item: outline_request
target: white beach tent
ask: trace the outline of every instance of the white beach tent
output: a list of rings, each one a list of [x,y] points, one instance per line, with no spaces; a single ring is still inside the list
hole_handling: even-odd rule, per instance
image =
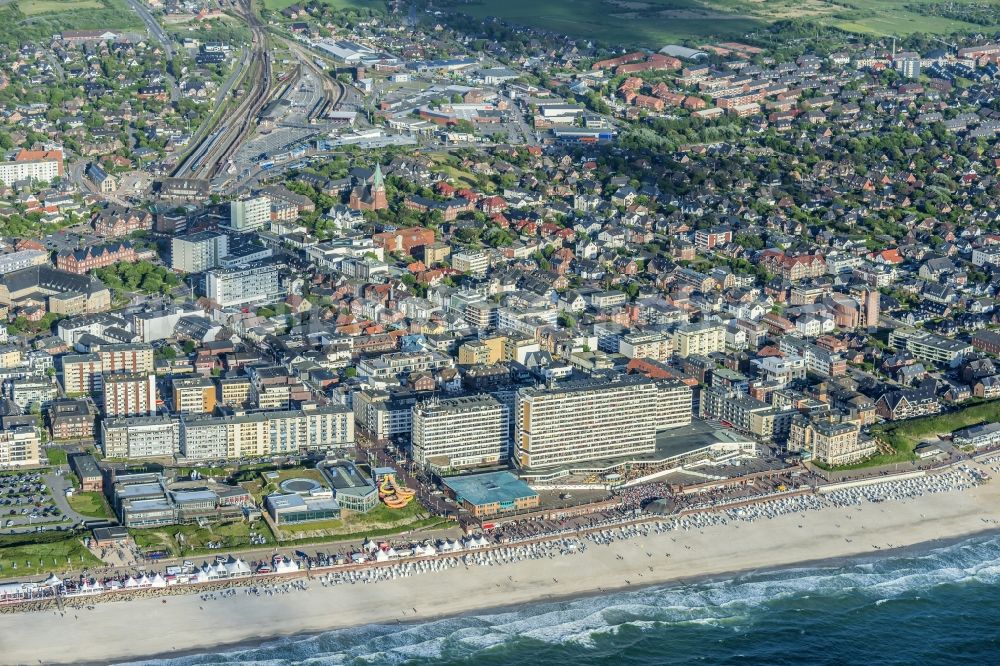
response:
[[[385,550],[387,556],[391,559],[399,557],[399,553],[392,547],[390,546],[386,552]]]
[[[208,582],[211,578],[210,573],[204,568],[197,570],[196,577],[197,583],[203,583]]]
[[[42,585],[50,587],[57,587],[59,586],[64,582],[54,574],[52,574],[44,581],[43,581]]]
[[[362,547],[366,552],[370,553],[378,549],[377,543],[369,539],[363,543]]]
[[[376,562],[384,562],[389,560],[389,555],[384,551],[380,549],[375,554],[375,558]]]
[[[225,566],[229,575],[233,577],[251,575],[251,568],[247,563],[240,559],[230,560]]]
[[[140,586],[138,581],[134,577],[130,576],[125,582],[124,587],[128,589],[132,589],[137,588]]]
[[[275,573],[281,574],[286,573],[295,572],[299,570],[299,565],[295,562],[281,557],[277,562],[275,566]]]
[[[138,584],[141,587],[149,587],[152,585],[152,581],[146,574],[142,574],[144,575],[139,579]]]
[[[163,588],[167,586],[166,580],[162,576],[160,573],[156,573],[151,582],[151,586],[155,588]]]

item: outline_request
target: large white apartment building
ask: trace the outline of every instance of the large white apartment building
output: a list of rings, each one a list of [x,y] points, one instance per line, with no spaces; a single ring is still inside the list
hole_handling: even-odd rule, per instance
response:
[[[229,253],[228,236],[223,233],[204,231],[191,235],[174,237],[171,241],[171,266],[173,270],[188,273],[197,273],[221,266],[221,260]]]
[[[270,223],[271,219],[271,200],[265,196],[259,196],[230,202],[230,225],[234,230],[247,231],[258,229]]]
[[[455,468],[495,464],[505,461],[509,458],[508,434],[509,430],[509,416],[507,407],[488,394],[438,400],[434,399],[418,403],[413,407],[411,440],[413,460],[421,464],[432,464],[438,467]]]
[[[623,377],[615,380],[571,382],[555,387],[521,388],[516,397],[515,432],[516,464],[525,469],[565,466],[586,462],[654,452],[658,431],[689,424],[691,420],[692,393],[689,386],[677,383],[660,383],[645,378]]]
[[[179,425],[176,419],[166,416],[137,416],[133,417],[105,419],[102,423],[101,434],[102,447],[105,457],[127,459],[176,456],[179,446]]]
[[[349,408],[339,405],[311,406],[298,410],[284,410],[218,417],[208,416],[189,416],[182,419],[180,431],[180,453],[186,460],[233,459],[245,457],[294,453],[306,450],[324,450],[339,446],[348,446],[354,443],[354,414]]]
[[[276,299],[283,293],[279,277],[279,265],[275,263],[257,263],[238,268],[219,268],[208,271],[205,275],[205,295],[220,307],[226,307],[268,302]]]

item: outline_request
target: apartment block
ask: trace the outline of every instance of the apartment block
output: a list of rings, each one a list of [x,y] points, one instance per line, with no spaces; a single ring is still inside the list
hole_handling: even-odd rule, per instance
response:
[[[442,468],[459,468],[502,463],[509,458],[508,434],[509,430],[509,416],[507,407],[488,394],[439,400],[433,399],[418,403],[413,408],[411,444],[413,460],[421,464]]]
[[[223,258],[227,256],[229,251],[229,238],[227,234],[211,231],[205,231],[185,236],[176,236],[171,239],[171,268],[176,271],[188,273],[197,273],[219,267]]]
[[[155,375],[150,373],[129,373],[104,373],[103,378],[103,410],[106,418],[154,415],[156,411],[157,395],[156,390]]]
[[[673,340],[668,334],[657,332],[634,332],[623,335],[618,346],[619,353],[630,359],[651,359],[659,361],[667,361],[673,355]]]
[[[354,441],[354,415],[349,408],[338,405],[319,406],[312,405],[299,410],[286,410],[222,416],[193,415],[182,418],[180,429],[180,453],[186,460],[233,459],[252,456],[287,454],[311,450],[326,450],[334,447],[351,445]]]
[[[171,457],[175,456],[179,449],[179,424],[176,419],[166,416],[135,416],[122,418],[111,418],[103,420],[101,430],[101,444],[105,457],[127,459]]]
[[[215,383],[211,378],[203,377],[174,378],[172,386],[173,411],[177,413],[190,414],[210,413],[215,409],[217,394]]]
[[[0,430],[0,469],[7,469],[34,466],[41,464],[41,441],[38,429],[32,426],[19,426],[17,427]]]
[[[685,358],[692,355],[706,355],[718,352],[724,352],[726,339],[725,329],[722,325],[711,322],[692,323],[679,326],[674,333],[674,350],[678,357]]]
[[[691,423],[691,393],[670,385],[670,390],[661,391],[657,382],[643,378],[631,376],[608,380],[592,380],[568,383],[558,386],[519,389],[516,400],[515,431],[516,462],[523,470],[574,465],[590,461],[649,453],[655,450],[656,433],[661,430]]]

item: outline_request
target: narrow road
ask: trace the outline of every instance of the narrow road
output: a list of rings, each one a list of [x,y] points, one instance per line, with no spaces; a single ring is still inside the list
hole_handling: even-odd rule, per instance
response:
[[[147,27],[152,37],[160,43],[164,50],[167,60],[173,60],[175,52],[169,36],[165,32],[146,7],[137,0],[126,0],[129,6],[136,12]],[[170,80],[170,94],[171,102],[176,103],[180,98],[180,94],[177,80],[167,71],[167,67],[164,67],[164,75]]]

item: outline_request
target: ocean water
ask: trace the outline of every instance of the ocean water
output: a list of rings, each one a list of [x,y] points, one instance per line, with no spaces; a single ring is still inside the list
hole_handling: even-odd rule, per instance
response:
[[[405,625],[378,625],[331,631],[314,636],[282,639],[254,647],[138,662],[144,666],[174,666],[248,664],[260,666],[406,664],[473,664],[485,666],[520,666],[556,664],[627,666],[631,664],[832,664],[1000,664],[1000,536],[987,536],[928,550],[826,566],[787,569],[687,584],[669,585]]]

